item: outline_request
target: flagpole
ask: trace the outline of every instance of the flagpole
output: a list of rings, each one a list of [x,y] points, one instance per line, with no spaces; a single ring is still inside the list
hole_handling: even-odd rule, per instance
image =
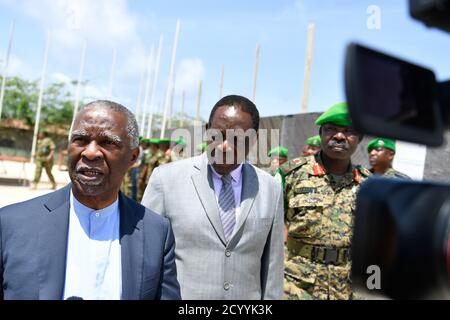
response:
[[[180,21],[178,18],[176,26],[176,30],[174,40],[172,51],[172,56],[169,75],[168,83],[165,100],[164,101],[164,113],[162,123],[160,138],[163,139],[165,134],[166,127],[167,115],[170,101],[170,95],[172,90],[171,86],[173,85],[174,70],[175,64],[176,54],[180,29]]]
[[[6,54],[5,62],[3,70],[3,75],[1,87],[0,92],[0,118],[1,120],[3,105],[5,88],[6,86],[6,82],[8,69],[11,50],[14,36],[15,26],[15,20],[12,20],[10,30],[8,46]]]
[[[220,87],[220,91],[219,98],[220,100],[223,96],[224,79],[224,66],[222,63],[221,70],[221,74]]]
[[[146,82],[144,99],[144,103],[142,107],[142,111],[143,115],[141,121],[140,135],[143,136],[145,131],[145,126],[146,114],[148,110],[148,103],[150,92],[152,77],[152,72],[155,52],[155,48],[152,44],[150,55],[147,62],[147,77]]]
[[[79,74],[77,84],[75,97],[75,101],[73,117],[68,137],[69,141],[71,136],[75,119],[76,115],[78,112],[80,101],[81,89],[83,78],[85,63],[85,59],[87,47],[87,40],[84,40],[83,44],[82,49],[81,57]]]
[[[256,56],[254,69],[253,82],[253,92],[252,99],[255,104],[256,102],[256,89],[258,73],[259,69],[260,46],[258,43],[256,50]]]
[[[302,105],[301,113],[306,113],[308,110],[308,103],[310,86],[311,70],[313,55],[314,34],[315,30],[315,23],[310,23],[308,27],[307,46],[307,51],[305,65],[305,74]]]
[[[154,77],[153,85],[152,90],[150,102],[150,112],[148,120],[147,133],[147,137],[151,137],[152,133],[152,128],[154,109],[156,91],[159,74],[161,55],[163,44],[164,35],[161,32],[158,48],[156,63]]]
[[[34,160],[36,149],[38,132],[39,128],[41,110],[44,91],[45,85],[45,79],[47,71],[48,58],[50,45],[51,41],[51,32],[52,31],[48,30],[47,35],[47,39],[44,56],[44,61],[41,75],[40,88],[36,115],[35,122],[33,138],[31,153],[31,163],[34,163]]]
[[[111,67],[109,83],[108,94],[109,99],[112,100],[113,93],[113,89],[115,77],[115,70],[116,66],[117,52],[116,48],[114,48],[113,53],[112,63]]]

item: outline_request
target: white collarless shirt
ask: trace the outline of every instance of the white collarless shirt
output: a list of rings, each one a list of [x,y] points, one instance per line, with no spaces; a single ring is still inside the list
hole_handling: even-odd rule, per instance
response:
[[[85,300],[119,300],[121,296],[122,286],[121,263],[121,249],[119,240],[120,218],[118,200],[106,208],[99,210],[89,208],[80,203],[71,192],[70,197],[70,210],[66,265],[64,294],[63,299],[71,297],[79,297]]]

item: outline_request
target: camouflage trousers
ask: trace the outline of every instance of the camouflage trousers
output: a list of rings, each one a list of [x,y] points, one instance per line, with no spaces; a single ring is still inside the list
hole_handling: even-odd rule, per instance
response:
[[[310,260],[300,256],[294,255],[286,250],[284,289],[284,294],[283,299],[288,300],[345,300],[354,299],[353,291],[351,287],[350,272],[351,263],[347,263],[339,266],[315,263]]]
[[[40,180],[42,172],[42,169],[45,169],[46,173],[49,178],[49,179],[53,186],[57,185],[56,184],[54,177],[52,174],[53,161],[47,161],[37,160],[36,163],[35,174],[33,182],[37,184]]]

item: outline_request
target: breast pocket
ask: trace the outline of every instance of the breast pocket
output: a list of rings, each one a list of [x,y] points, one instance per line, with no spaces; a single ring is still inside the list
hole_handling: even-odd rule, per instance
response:
[[[320,238],[324,223],[326,223],[326,218],[324,217],[324,213],[332,204],[332,199],[323,194],[316,193],[312,194],[298,194],[289,200],[289,233],[295,236],[305,238]]]

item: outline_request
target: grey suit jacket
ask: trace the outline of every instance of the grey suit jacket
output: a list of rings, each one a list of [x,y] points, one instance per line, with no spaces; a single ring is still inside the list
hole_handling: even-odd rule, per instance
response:
[[[0,299],[58,300],[63,298],[65,276],[67,241],[68,234],[71,184],[60,190],[22,203],[0,208]],[[120,194],[119,198],[120,218],[120,235],[122,270],[122,299],[127,300],[150,299],[180,299],[179,285],[176,278],[176,269],[174,253],[174,239],[169,221],[164,219],[132,200]]]
[[[171,222],[174,231],[176,246],[175,254],[182,299],[281,299],[283,290],[284,251],[283,246],[283,200],[281,186],[273,177],[247,163],[243,164],[243,180],[241,200],[241,213],[229,242],[226,243],[214,191],[210,170],[207,164],[207,158],[205,153],[200,156],[164,165],[154,170],[143,198],[142,204],[154,211],[168,217]]]

